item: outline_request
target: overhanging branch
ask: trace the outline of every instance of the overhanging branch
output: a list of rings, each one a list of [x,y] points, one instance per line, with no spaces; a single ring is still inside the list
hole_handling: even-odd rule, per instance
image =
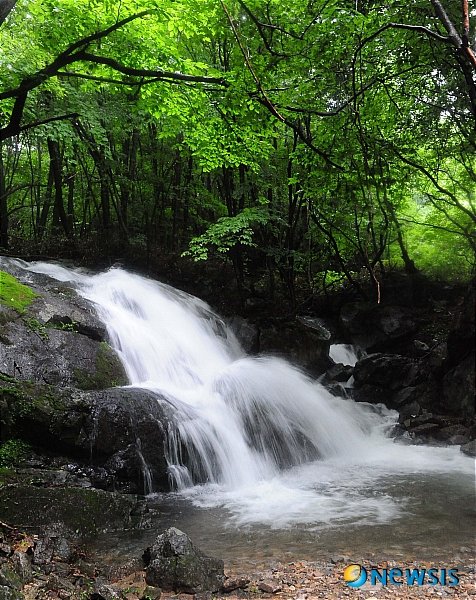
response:
[[[225,88],[228,84],[224,78],[210,77],[158,70],[148,69],[138,69],[124,65],[112,58],[100,56],[87,52],[88,47],[93,43],[100,40],[135,20],[142,18],[155,12],[151,10],[145,10],[120,20],[107,28],[84,37],[70,45],[49,64],[35,73],[24,78],[16,88],[0,92],[0,100],[14,99],[14,104],[7,124],[0,129],[0,141],[17,135],[26,128],[30,129],[34,124],[22,126],[21,123],[26,102],[29,93],[40,86],[47,80],[56,76],[75,76],[70,72],[61,70],[77,62],[88,62],[106,66],[129,77],[141,79],[141,81],[131,81],[131,85],[136,85],[144,83],[144,77],[152,78],[156,81],[181,82],[188,84],[200,83],[218,85]],[[83,75],[83,77],[93,79],[95,76]],[[105,82],[108,78],[100,79]]]
[[[174,72],[150,69],[139,69],[127,66],[120,63],[114,59],[107,57],[99,56],[85,52],[81,52],[76,55],[78,60],[109,66],[116,71],[132,77],[150,77],[159,80],[172,80],[197,83],[220,85],[225,87],[228,85],[225,79],[221,78],[196,75],[190,75],[179,72]]]

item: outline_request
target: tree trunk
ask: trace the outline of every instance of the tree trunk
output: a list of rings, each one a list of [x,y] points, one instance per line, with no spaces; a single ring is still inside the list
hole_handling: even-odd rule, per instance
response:
[[[54,230],[58,229],[60,224],[68,237],[71,233],[69,227],[64,205],[62,179],[62,159],[58,142],[50,138],[47,142],[50,159],[51,171],[53,176],[53,180],[55,195],[53,213],[53,221],[52,225]]]
[[[5,179],[5,172],[3,158],[3,145],[0,141],[0,247],[7,249],[9,244],[8,233],[9,228],[8,211],[8,207],[6,190]]]

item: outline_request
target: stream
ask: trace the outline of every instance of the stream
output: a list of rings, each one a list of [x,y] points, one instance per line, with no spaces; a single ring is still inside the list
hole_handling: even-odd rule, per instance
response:
[[[48,263],[34,263],[26,268],[73,284],[81,295],[93,302],[125,367],[131,386],[149,389],[172,407],[174,416],[165,451],[173,493],[154,495],[153,478],[144,466],[149,513],[144,514],[149,529],[117,533],[117,553],[135,555],[153,540],[158,530],[173,525],[183,529],[205,551],[231,562],[328,557],[332,553],[442,559],[469,551],[473,544],[474,518],[474,460],[461,454],[458,447],[431,447],[396,443],[391,436],[398,414],[383,407],[332,396],[324,387],[282,359],[269,356],[247,356],[226,323],[201,300],[161,283],[116,268],[94,275]],[[333,348],[334,356],[352,365],[352,349]]]

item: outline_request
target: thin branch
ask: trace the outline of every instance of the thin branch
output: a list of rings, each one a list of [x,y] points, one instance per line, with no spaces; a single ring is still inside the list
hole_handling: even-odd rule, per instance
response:
[[[85,52],[81,52],[76,55],[78,60],[98,64],[102,64],[108,66],[117,71],[129,76],[136,77],[152,77],[158,80],[162,79],[198,83],[220,85],[226,87],[229,85],[224,78],[213,77],[194,75],[190,75],[178,72],[173,72],[149,69],[139,69],[126,66],[111,58],[107,57],[99,56]]]
[[[20,95],[25,94],[39,86],[46,80],[55,75],[60,69],[77,61],[84,50],[94,41],[98,41],[123,26],[137,19],[152,13],[152,11],[144,11],[130,16],[118,22],[104,30],[100,31],[85,37],[72,44],[55,58],[52,62],[34,74],[24,78],[18,87],[0,93],[0,100],[11,98],[18,98]]]
[[[286,125],[293,130],[302,142],[323,159],[328,164],[338,169],[342,170],[341,166],[333,162],[327,154],[315,146],[302,131],[299,127],[280,114],[276,107],[267,95],[252,65],[247,52],[243,45],[233,20],[223,0],[219,1],[228,19],[236,41],[243,56],[246,65],[254,80],[261,97],[257,100],[263,106],[280,122]]]
[[[157,11],[151,10],[145,10],[132,15],[114,23],[114,24],[107,28],[89,35],[71,44],[60,56],[66,56],[71,54],[77,50],[87,48],[91,43],[99,40],[107,36],[131,22],[152,14]]]
[[[417,225],[433,229],[440,230],[456,235],[463,236],[461,237],[467,238],[469,235],[462,230],[452,229],[445,226],[442,226],[426,222],[422,222],[417,220],[412,217],[399,216],[399,221],[410,224]]]
[[[447,43],[451,41],[450,37],[439,34],[424,26],[404,24],[402,23],[389,23],[388,28],[396,29],[400,29],[418,32],[424,34],[437,40],[441,42]]]
[[[68,120],[75,119],[79,117],[79,113],[68,113],[70,114],[61,115],[52,117],[42,120],[35,121],[24,126],[20,127],[20,132],[23,132],[33,128],[53,122],[64,120]]]
[[[60,71],[55,75],[58,77],[70,77],[93,81],[101,83],[107,83],[121,85],[133,86],[137,85],[141,85],[141,83],[134,80],[122,80],[90,75],[82,73],[71,71]]]
[[[391,146],[393,151],[402,162],[414,168],[422,173],[433,185],[441,194],[450,200],[450,202],[446,201],[449,205],[457,208],[466,215],[474,222],[476,222],[476,215],[459,201],[456,195],[440,185],[436,177],[425,167],[406,157],[392,144]],[[428,198],[434,203],[436,207],[442,210],[434,200],[433,202],[431,195],[427,194]],[[384,145],[385,141],[383,141]]]
[[[238,0],[238,3],[249,17],[256,27],[258,31],[259,35],[263,42],[266,48],[271,55],[283,58],[287,55],[280,53],[276,52],[271,46],[269,41],[263,29],[266,27],[266,24],[261,23],[251,10],[250,10],[246,4],[243,0]]]

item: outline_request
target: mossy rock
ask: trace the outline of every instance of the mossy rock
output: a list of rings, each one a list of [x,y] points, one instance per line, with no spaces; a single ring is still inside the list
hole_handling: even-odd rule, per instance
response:
[[[54,412],[65,409],[66,404],[64,399],[66,392],[50,385],[27,381],[20,381],[0,373],[0,416],[4,425],[7,422],[6,417],[1,411],[5,402],[8,404],[9,415],[14,419],[27,416],[27,415],[40,410],[50,415]]]
[[[111,347],[105,341],[98,344],[94,371],[90,372],[83,369],[74,369],[74,379],[78,388],[84,390],[101,390],[118,386],[127,385],[128,381],[123,367],[118,357]]]
[[[0,304],[13,309],[22,315],[28,306],[29,306],[38,295],[38,294],[29,287],[21,283],[13,276],[3,271],[0,271]]]
[[[23,440],[12,438],[0,444],[0,468],[9,468],[20,465],[31,453],[32,449],[30,445]]]
[[[26,441],[42,447],[78,451],[78,437],[81,433],[91,408],[79,398],[74,397],[72,390],[31,382],[17,381],[2,375],[0,382],[0,439],[6,441],[14,439]]]
[[[18,485],[7,485],[0,489],[0,520],[22,529],[27,528],[34,531],[43,530],[53,523],[59,523],[64,529],[66,534],[72,534],[84,537],[95,535],[102,531],[125,528],[131,524],[131,515],[136,505],[137,500],[135,496],[126,496],[116,493],[94,489],[74,487],[56,488],[41,488],[31,485],[20,484]]]

